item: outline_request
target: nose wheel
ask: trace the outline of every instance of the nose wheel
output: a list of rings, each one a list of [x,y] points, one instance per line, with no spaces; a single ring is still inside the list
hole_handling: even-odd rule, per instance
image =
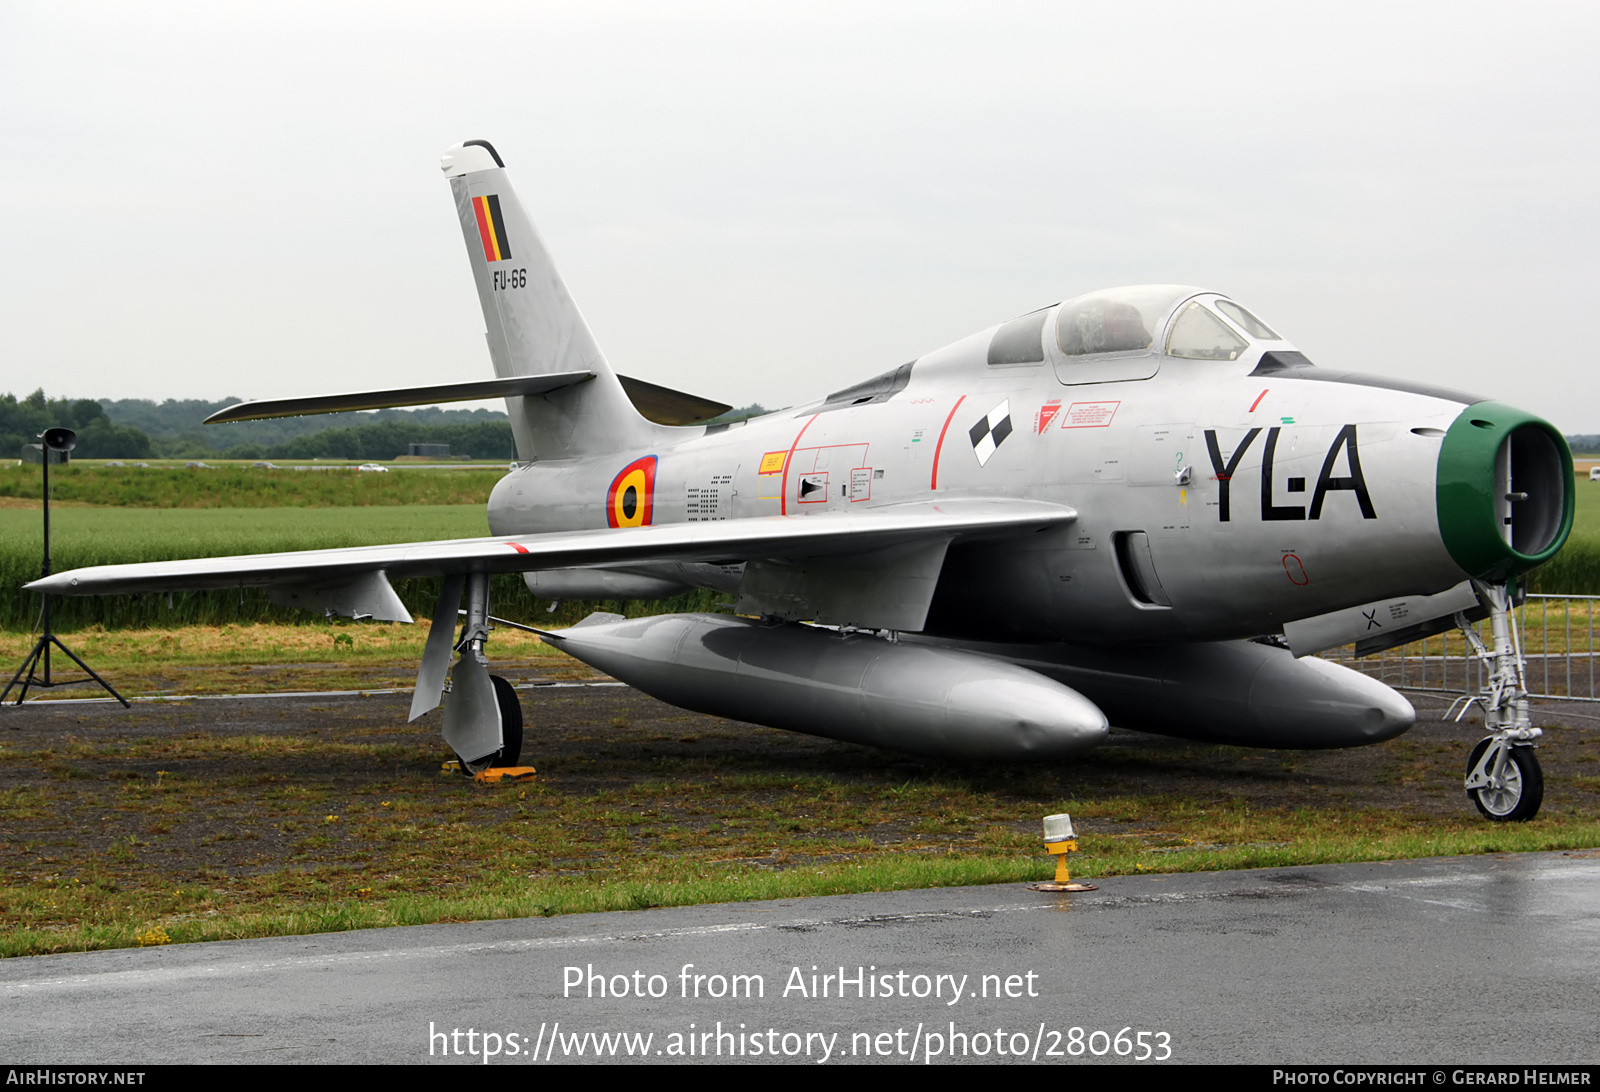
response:
[[[1467,768],[1466,786],[1467,796],[1486,819],[1501,822],[1526,821],[1536,816],[1542,804],[1544,785],[1542,768],[1532,747],[1513,744],[1501,737],[1491,736],[1480,741],[1471,752]]]

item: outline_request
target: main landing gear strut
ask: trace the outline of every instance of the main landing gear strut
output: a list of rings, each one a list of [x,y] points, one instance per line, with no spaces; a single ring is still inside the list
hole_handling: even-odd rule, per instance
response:
[[[1469,758],[1464,786],[1468,796],[1483,816],[1493,821],[1525,821],[1534,818],[1543,803],[1543,773],[1532,744],[1543,732],[1531,725],[1523,659],[1507,586],[1474,581],[1474,586],[1489,613],[1492,648],[1487,647],[1462,613],[1455,618],[1483,667],[1484,684],[1478,693],[1458,699],[1447,713],[1459,721],[1474,703],[1481,705],[1489,735],[1475,746]]]

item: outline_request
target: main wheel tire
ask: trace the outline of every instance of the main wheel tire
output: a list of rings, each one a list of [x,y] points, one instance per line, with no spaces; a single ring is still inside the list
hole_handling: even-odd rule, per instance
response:
[[[501,716],[503,744],[501,751],[490,762],[490,767],[511,767],[518,765],[523,743],[523,713],[519,701],[511,684],[504,677],[490,676]]]
[[[1484,818],[1499,822],[1526,821],[1535,817],[1542,805],[1543,787],[1542,768],[1533,749],[1525,746],[1512,746],[1507,757],[1504,789],[1480,788],[1467,790],[1467,794]],[[1484,738],[1473,748],[1467,766],[1469,776],[1492,741]]]

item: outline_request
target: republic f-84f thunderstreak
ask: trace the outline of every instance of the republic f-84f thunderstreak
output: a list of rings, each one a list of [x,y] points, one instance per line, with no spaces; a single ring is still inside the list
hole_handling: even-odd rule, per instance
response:
[[[1489,616],[1494,647],[1479,646],[1494,679],[1484,697],[1489,733],[1468,760],[1467,792],[1490,819],[1530,818],[1543,794],[1509,607],[1517,576],[1552,556],[1566,540],[1573,517],[1572,458],[1556,428],[1524,411],[1476,396],[1318,367],[1247,308],[1216,292],[1164,284],[1103,290],[1027,313],[805,405],[730,424],[700,424],[727,407],[616,374],[604,359],[490,144],[470,140],[442,158],[470,256],[496,379],[429,387],[239,404],[211,418],[233,420],[505,396],[520,460],[491,493],[488,538],[75,569],[27,585],[51,595],[264,587],[274,600],[350,617],[412,621],[388,582],[397,576],[444,578],[411,705],[413,719],[443,705],[443,738],[470,769],[516,763],[523,721],[512,687],[489,672],[490,575],[514,571],[541,598],[662,598],[696,587],[736,595],[734,615],[595,616],[548,638],[566,652],[668,702],[715,715],[893,749],[978,760],[1059,760],[1102,742],[1110,724],[1195,739],[1269,748],[1338,748],[1391,739],[1414,723],[1413,707],[1383,683],[1310,654],[1349,643],[1370,651]]]

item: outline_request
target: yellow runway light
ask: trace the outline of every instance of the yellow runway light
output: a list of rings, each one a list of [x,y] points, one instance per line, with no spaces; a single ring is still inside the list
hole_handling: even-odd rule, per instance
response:
[[[1077,851],[1076,833],[1067,813],[1044,817],[1043,832],[1046,851],[1055,856],[1057,863],[1054,881],[1031,884],[1030,889],[1051,892],[1076,892],[1097,890],[1097,885],[1072,882],[1067,862],[1067,854]]]

